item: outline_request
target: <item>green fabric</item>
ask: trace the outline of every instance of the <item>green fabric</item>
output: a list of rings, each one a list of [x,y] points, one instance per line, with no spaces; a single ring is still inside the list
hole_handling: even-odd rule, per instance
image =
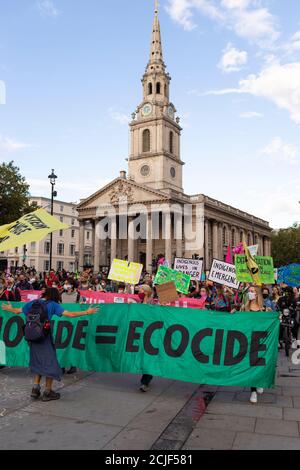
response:
[[[272,312],[240,312],[235,314],[162,306],[131,304],[102,304],[98,314],[76,318],[55,317],[53,335],[56,341],[58,358],[62,367],[76,366],[86,371],[116,372],[139,374],[143,373],[195,383],[225,386],[258,387],[270,388],[274,386],[275,374],[278,350],[279,319],[277,314]],[[22,335],[23,316],[13,315],[0,309],[0,357],[0,363],[10,366],[27,367],[29,362],[29,348]],[[230,340],[234,334],[244,344],[235,364],[230,364]],[[87,305],[64,305],[66,310],[75,311],[86,309]],[[240,349],[240,341],[233,341],[232,356],[238,356]],[[115,344],[106,344],[99,342],[101,335],[106,338],[115,338]],[[100,331],[109,325],[111,332]],[[3,345],[6,359],[3,361]],[[117,332],[113,332],[112,327],[117,327]],[[255,338],[258,334],[257,344],[255,347]],[[201,341],[200,335],[205,335]]]
[[[274,271],[273,258],[271,257],[259,256],[255,256],[254,258],[258,265],[259,269],[261,282],[264,284],[275,284]],[[235,255],[235,259],[236,275],[238,281],[243,282],[251,283],[253,281],[246,264],[244,255]]]
[[[181,293],[188,294],[189,290],[190,280],[191,282],[191,276],[164,266],[160,266],[158,270],[157,274],[154,280],[154,284],[161,285],[170,282],[175,282],[176,290]]]

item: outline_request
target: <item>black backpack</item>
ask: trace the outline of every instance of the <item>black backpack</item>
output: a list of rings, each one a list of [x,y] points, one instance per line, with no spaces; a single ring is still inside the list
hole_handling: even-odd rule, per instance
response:
[[[47,303],[40,300],[38,300],[33,302],[27,315],[26,322],[24,328],[24,336],[26,341],[31,342],[38,342],[42,341],[47,337],[50,332],[50,322],[48,318]]]

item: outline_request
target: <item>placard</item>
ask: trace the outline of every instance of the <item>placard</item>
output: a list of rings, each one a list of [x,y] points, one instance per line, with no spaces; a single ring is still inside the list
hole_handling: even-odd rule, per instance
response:
[[[141,264],[117,259],[114,259],[109,273],[108,279],[111,280],[135,285],[139,283],[143,267],[143,265]]]
[[[203,258],[198,260],[194,259],[182,258],[175,258],[174,266],[174,270],[181,272],[190,276],[191,280],[201,281],[202,277],[203,263]]]
[[[174,282],[168,282],[168,283],[157,285],[156,288],[157,293],[160,304],[168,303],[173,302],[179,299],[179,298]]]
[[[187,294],[189,291],[190,280],[190,276],[172,269],[168,268],[164,266],[160,266],[154,280],[154,285],[159,285],[164,284],[170,282],[175,282],[176,290],[181,293]]]
[[[255,256],[254,259],[258,266],[261,283],[270,285],[275,284],[274,271],[273,258],[264,256]],[[249,283],[253,282],[253,280],[248,269],[245,259],[245,255],[235,255],[235,262],[237,279],[241,282],[245,282]]]
[[[238,289],[240,284],[236,277],[236,269],[234,265],[221,261],[214,259],[212,263],[211,269],[208,278],[209,280],[218,284],[226,286],[234,289]]]

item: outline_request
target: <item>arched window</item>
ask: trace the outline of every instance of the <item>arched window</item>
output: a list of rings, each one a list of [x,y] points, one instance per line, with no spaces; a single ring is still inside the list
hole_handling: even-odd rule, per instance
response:
[[[153,92],[153,88],[152,83],[149,83],[148,86],[148,95],[151,95]]]
[[[223,228],[223,246],[226,246],[227,242],[227,231],[225,225]]]
[[[235,245],[235,229],[232,229],[231,233],[231,237],[232,247],[236,246]]]
[[[172,155],[174,151],[174,135],[172,131],[171,131],[169,135],[169,150]]]
[[[143,152],[150,152],[150,131],[151,130],[147,129],[143,131]]]
[[[159,81],[157,84],[156,82],[156,93],[159,94],[161,93],[161,85]]]

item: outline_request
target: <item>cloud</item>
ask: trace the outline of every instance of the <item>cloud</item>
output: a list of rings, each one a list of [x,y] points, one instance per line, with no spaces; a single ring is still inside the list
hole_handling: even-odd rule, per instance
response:
[[[260,6],[260,2],[253,0],[169,0],[166,9],[172,19],[179,24],[186,30],[190,31],[194,29],[197,25],[194,19],[194,12],[198,11],[213,20],[217,21],[229,29],[233,30],[238,36],[248,39],[253,42],[269,44],[277,40],[280,35],[278,28],[278,21],[276,17],[270,13],[268,9]]]
[[[0,150],[8,152],[16,152],[32,146],[30,145],[25,143],[19,142],[10,138],[7,138],[0,135]]]
[[[55,6],[52,0],[37,0],[37,7],[41,16],[46,17],[55,17],[59,16],[60,12]]]
[[[274,103],[278,108],[286,110],[290,113],[290,117],[295,123],[300,124],[300,62],[296,62],[283,65],[279,64],[272,65],[265,68],[257,75],[249,75],[246,79],[240,80],[238,88],[232,88],[220,90],[215,90],[204,93],[201,95],[215,95],[240,94],[250,94],[254,96],[264,98]]]
[[[240,51],[234,47],[230,42],[223,52],[223,55],[218,65],[218,66],[222,71],[224,73],[228,73],[240,71],[242,68],[242,66],[246,64],[248,60],[248,55],[246,51]]]
[[[283,49],[284,49],[286,53],[290,55],[300,51],[300,31],[299,31],[295,33],[285,45],[284,43]]]
[[[128,115],[121,113],[113,108],[110,108],[109,110],[109,114],[110,118],[122,125],[128,125],[128,124],[130,121],[130,119]]]
[[[293,165],[296,164],[300,155],[300,151],[295,145],[286,143],[279,137],[275,137],[266,147],[259,152],[259,155],[266,156],[270,158],[273,161],[288,163]]]
[[[240,116],[241,118],[246,119],[259,118],[263,117],[263,114],[256,112],[243,112],[245,113],[241,113]]]

